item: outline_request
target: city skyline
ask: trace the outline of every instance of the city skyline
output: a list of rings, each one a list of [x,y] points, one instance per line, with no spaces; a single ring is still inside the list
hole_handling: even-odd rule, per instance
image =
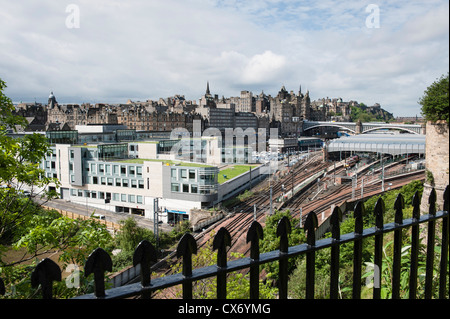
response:
[[[124,103],[128,100],[154,100],[180,94],[191,100],[198,100],[204,92],[206,81],[210,83],[211,93],[226,97],[238,96],[241,90],[276,95],[281,85],[296,92],[301,84],[303,91],[310,90],[312,100],[328,97],[341,97],[344,101],[353,100],[370,105],[377,103],[396,116],[420,115],[420,106],[417,102],[426,88],[449,69],[448,46],[449,25],[448,21],[449,1],[399,1],[394,4],[384,1],[341,2],[325,1],[240,1],[236,0],[216,1],[97,1],[66,1],[56,4],[44,0],[39,4],[28,1],[2,2],[0,42],[5,49],[0,52],[0,77],[9,85],[5,92],[14,102],[46,102],[50,91],[54,91],[59,103]]]

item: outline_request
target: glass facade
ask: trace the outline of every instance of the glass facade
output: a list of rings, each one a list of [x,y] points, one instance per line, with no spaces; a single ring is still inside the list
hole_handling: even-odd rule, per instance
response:
[[[193,168],[187,167],[171,167],[171,191],[184,193],[208,195],[217,193],[217,184],[218,168],[214,167],[197,167]]]
[[[117,141],[132,141],[136,140],[137,135],[136,134],[136,130],[117,130],[116,133],[116,137]]]
[[[98,145],[98,159],[101,160],[122,159],[128,158],[128,144],[105,144],[103,145]]]
[[[171,151],[173,146],[180,142],[178,141],[180,140],[161,140],[163,141],[159,141],[157,150],[158,154],[169,154]]]
[[[49,141],[50,144],[77,144],[78,142],[78,131],[48,131],[47,133],[46,131],[46,136]]]

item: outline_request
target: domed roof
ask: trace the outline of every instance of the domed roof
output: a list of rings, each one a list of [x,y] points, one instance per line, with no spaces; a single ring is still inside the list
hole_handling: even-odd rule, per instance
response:
[[[52,91],[49,96],[49,99],[53,98],[54,96]]]

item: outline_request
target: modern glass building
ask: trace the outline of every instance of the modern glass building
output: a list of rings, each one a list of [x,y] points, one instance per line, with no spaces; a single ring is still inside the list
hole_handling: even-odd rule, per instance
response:
[[[217,183],[218,168],[214,166],[161,159],[146,159],[146,151],[156,148],[155,143],[130,144],[123,143],[117,144],[82,145],[56,144],[52,146],[53,154],[47,157],[42,161],[41,166],[49,177],[57,177],[61,184],[57,190],[63,199],[117,212],[136,213],[154,219],[154,200],[158,198],[161,220],[166,221],[170,218],[174,218],[174,214],[167,211],[177,211],[188,216],[191,209],[209,208],[217,198]],[[134,158],[130,158],[129,151],[133,149]]]

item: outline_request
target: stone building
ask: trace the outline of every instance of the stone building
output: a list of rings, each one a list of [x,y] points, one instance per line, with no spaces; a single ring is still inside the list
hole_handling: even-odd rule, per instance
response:
[[[47,116],[47,112],[45,107],[40,103],[33,102],[35,103],[22,103],[18,104],[15,108],[14,114],[25,118],[28,123],[27,127],[23,129],[25,131],[46,131]],[[22,131],[22,127],[15,128]]]
[[[439,210],[443,209],[443,194],[446,186],[449,185],[449,124],[444,121],[439,121],[435,123],[429,121],[426,125],[426,165],[426,179],[424,185],[424,189],[422,197],[421,208],[422,213],[428,213],[429,206],[428,203],[428,199],[432,189],[435,188],[437,199],[437,209]]]
[[[240,99],[236,109],[236,112],[255,112],[255,99],[253,96],[252,92],[248,91],[241,91]]]
[[[282,136],[289,136],[298,135],[301,130],[301,124],[304,119],[309,119],[311,111],[309,92],[308,90],[305,95],[303,95],[300,88],[297,95],[292,91],[288,92],[283,85],[276,97],[269,98],[270,104],[270,116],[272,120],[276,122]]]

